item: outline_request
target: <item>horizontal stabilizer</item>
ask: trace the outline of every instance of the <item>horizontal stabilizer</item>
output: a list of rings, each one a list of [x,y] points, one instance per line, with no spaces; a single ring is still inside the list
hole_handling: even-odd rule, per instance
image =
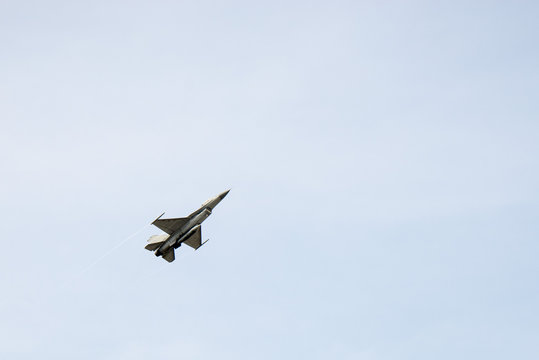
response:
[[[145,247],[145,249],[152,251],[154,251],[160,247],[169,237],[169,235],[153,235],[148,239],[148,243]]]

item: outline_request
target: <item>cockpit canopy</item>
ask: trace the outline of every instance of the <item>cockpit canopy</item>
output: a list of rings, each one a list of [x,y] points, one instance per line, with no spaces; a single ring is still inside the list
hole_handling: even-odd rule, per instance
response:
[[[204,207],[209,204],[215,199],[212,198],[210,199],[209,199],[202,204],[201,207]]]

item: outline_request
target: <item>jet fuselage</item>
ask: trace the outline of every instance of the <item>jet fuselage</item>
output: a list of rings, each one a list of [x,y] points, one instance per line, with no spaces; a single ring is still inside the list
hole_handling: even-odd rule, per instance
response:
[[[184,240],[188,238],[195,231],[196,231],[203,221],[207,219],[211,214],[211,210],[207,208],[203,207],[193,213],[197,215],[195,215],[183,226],[177,231],[168,238],[167,240],[155,253],[156,256],[159,256],[165,253],[172,248],[178,248]]]
[[[193,234],[199,230],[200,226],[211,214],[214,207],[227,195],[230,190],[228,190],[208,200],[197,210],[188,216],[188,221],[176,231],[170,235],[170,237],[155,251],[155,255],[158,256],[165,254],[172,249],[175,249],[181,246],[182,242],[190,238]]]

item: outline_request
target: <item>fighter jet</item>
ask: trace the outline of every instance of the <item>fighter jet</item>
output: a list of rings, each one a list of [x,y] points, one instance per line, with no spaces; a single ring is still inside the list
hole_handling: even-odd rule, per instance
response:
[[[175,259],[175,255],[174,250],[184,244],[188,245],[196,250],[208,241],[201,242],[201,223],[211,215],[213,209],[220,201],[226,197],[230,190],[228,190],[215,197],[211,198],[202,204],[201,207],[188,216],[183,218],[179,218],[161,219],[164,213],[151,223],[169,235],[155,235],[151,236],[145,248],[150,251],[155,251],[156,256],[161,256],[167,261],[172,263]]]

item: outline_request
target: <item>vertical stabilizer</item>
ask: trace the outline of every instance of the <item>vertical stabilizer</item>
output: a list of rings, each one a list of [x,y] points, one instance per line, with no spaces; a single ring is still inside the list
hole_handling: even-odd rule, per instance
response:
[[[162,255],[163,258],[170,263],[171,261],[172,263],[175,259],[175,256],[174,249],[172,248],[166,253]]]

